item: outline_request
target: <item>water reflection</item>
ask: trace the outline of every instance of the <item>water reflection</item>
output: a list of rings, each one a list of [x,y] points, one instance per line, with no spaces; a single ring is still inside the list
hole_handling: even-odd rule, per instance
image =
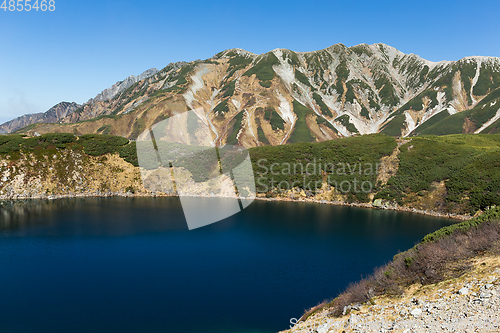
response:
[[[7,230],[13,230],[22,227],[30,226],[36,222],[44,222],[50,224],[51,219],[36,219],[42,216],[51,210],[60,209],[77,204],[75,199],[43,200],[34,200],[28,199],[26,200],[6,200],[0,201],[0,229]]]
[[[0,332],[80,333],[93,332],[130,332],[209,333],[276,332],[288,327],[290,317],[302,314],[304,309],[336,294],[348,285],[389,260],[397,251],[409,248],[424,235],[453,221],[413,214],[307,203],[257,201],[241,212],[215,224],[189,231],[178,198],[81,198],[73,199],[3,202],[0,207]]]
[[[172,230],[188,230],[178,198],[114,198],[68,198],[52,200],[21,200],[1,201],[0,206],[0,231],[5,236],[20,236],[37,235],[42,236],[83,235],[124,236],[142,233]]]

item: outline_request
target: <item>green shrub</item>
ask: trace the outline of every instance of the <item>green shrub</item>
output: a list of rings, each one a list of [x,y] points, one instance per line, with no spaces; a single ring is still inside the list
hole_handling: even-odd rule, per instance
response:
[[[85,153],[92,156],[100,156],[109,153],[114,153],[118,151],[118,147],[121,147],[127,144],[129,140],[123,137],[110,135],[86,134],[79,137],[78,143],[81,144]]]
[[[359,133],[358,129],[355,126],[355,125],[350,122],[350,118],[349,115],[345,114],[344,115],[337,117],[335,120],[339,122],[344,126],[346,127],[349,132],[354,133]]]
[[[308,191],[308,184],[314,187],[316,182],[322,183],[324,180],[322,171],[328,174],[327,182],[334,187],[346,180],[352,184],[355,178],[359,183],[366,181],[375,184],[377,175],[375,170],[371,173],[364,172],[360,173],[351,173],[347,169],[345,173],[332,172],[332,165],[338,166],[338,164],[345,165],[371,165],[375,168],[381,157],[389,155],[397,145],[393,138],[379,134],[375,134],[358,137],[346,138],[314,143],[310,142],[305,142],[276,146],[266,146],[249,149],[257,184],[257,191],[263,193],[273,190],[272,181],[275,188],[283,181],[290,185],[297,182],[293,185]],[[369,202],[369,193],[351,188],[347,193],[350,201]],[[308,163],[315,163],[318,169],[308,175],[305,169]],[[265,171],[263,166],[269,168],[274,164],[275,175]],[[287,168],[297,164],[297,168],[293,169],[288,172]]]
[[[119,156],[122,158],[127,162],[137,167],[139,166],[138,162],[136,146],[136,142],[130,142],[129,144],[119,147],[118,150]]]
[[[245,76],[252,76],[254,73],[261,82],[261,85],[265,86],[270,85],[270,81],[274,78],[274,71],[272,66],[279,64],[279,61],[274,54],[274,53],[270,52],[265,55],[251,68],[242,75]]]
[[[218,104],[213,110],[214,113],[218,113],[219,118],[220,117],[224,116],[228,111],[229,113],[229,108],[227,104],[227,100],[224,100]]]
[[[485,222],[493,220],[498,220],[500,217],[500,206],[499,208],[489,209],[479,216],[475,218],[459,223],[444,227],[434,232],[424,236],[420,243],[423,244],[436,241],[452,234],[457,231],[459,231],[463,233],[468,231],[472,228],[480,225]]]
[[[269,145],[270,143],[265,135],[263,131],[260,123],[260,119],[258,118],[256,118],[257,129],[258,135],[258,140],[263,143]]]
[[[305,74],[304,74],[297,69],[295,69],[295,77],[298,81],[311,88],[313,88],[312,87],[308,79]]]
[[[400,147],[398,172],[393,176],[375,197],[383,199],[396,201],[400,204],[404,204],[406,200],[421,191],[430,191],[432,183],[445,181],[446,195],[442,198],[448,205],[446,209],[462,213],[473,214],[479,209],[483,209],[489,206],[500,205],[500,162],[500,135],[462,134],[458,135],[415,137],[412,141]]]
[[[21,144],[23,143],[23,139],[21,135],[12,134],[10,135],[0,135],[0,153],[4,154],[8,154],[10,153],[19,151],[21,148]]]
[[[304,106],[300,103],[294,99],[293,104],[293,109],[297,116],[297,120],[295,124],[292,134],[288,140],[289,143],[306,142],[311,142],[315,141],[315,139],[307,126],[306,121],[306,116],[313,113],[311,110]]]
[[[96,134],[86,134],[77,138],[74,134],[66,133],[48,133],[35,137],[24,138],[20,135],[0,135],[0,154],[10,154],[21,151],[28,152],[35,152],[42,155],[46,152],[56,148],[61,149],[80,149],[85,153],[92,156],[100,156],[109,153],[118,153],[126,161],[138,167],[136,148],[136,142],[129,143],[128,139],[119,136]]]
[[[401,135],[402,131],[403,128],[406,122],[405,116],[402,114],[398,114],[391,120],[385,125],[382,128],[381,133],[392,136],[396,137]]]
[[[229,135],[227,139],[227,144],[231,145],[235,145],[238,144],[237,135],[240,129],[241,129],[241,125],[244,112],[245,111],[240,111],[240,112],[236,114],[234,118],[234,122],[231,133]]]
[[[364,117],[369,120],[371,119],[369,113],[369,112],[364,105],[363,107],[362,105],[362,111],[361,109],[360,115]]]
[[[235,81],[230,81],[229,83],[224,86],[221,90],[225,92],[223,93],[222,98],[227,97],[233,96],[235,89]]]
[[[313,93],[313,98],[316,102],[320,109],[323,114],[324,115],[330,117],[330,118],[334,116],[333,115],[330,110],[323,101],[320,95],[316,93]]]

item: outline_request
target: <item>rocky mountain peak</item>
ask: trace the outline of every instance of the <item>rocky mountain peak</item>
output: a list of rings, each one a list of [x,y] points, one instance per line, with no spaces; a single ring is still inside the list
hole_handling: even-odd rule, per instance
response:
[[[109,100],[113,98],[118,94],[131,86],[135,83],[144,79],[152,76],[159,72],[159,70],[155,68],[152,68],[145,71],[137,76],[131,75],[122,81],[119,81],[111,87],[104,90],[95,97],[90,99],[86,104],[90,104],[96,102],[100,102]]]
[[[498,58],[484,57],[470,57],[457,61],[430,62],[414,54],[406,54],[385,43],[361,44],[349,47],[339,43],[315,52],[297,52],[281,48],[259,55],[237,48],[223,51],[206,60],[173,63],[160,70],[152,69],[138,76],[131,76],[107,89],[91,100],[80,110],[62,119],[62,123],[73,123],[71,131],[117,134],[134,139],[147,128],[172,115],[192,109],[203,110],[216,134],[214,144],[221,145],[238,143],[248,147],[306,141],[320,141],[343,137],[381,132],[393,136],[406,136],[418,134],[481,133],[500,133],[500,67]],[[64,130],[50,125],[37,125],[38,133]],[[81,121],[101,117],[91,124],[79,125]]]

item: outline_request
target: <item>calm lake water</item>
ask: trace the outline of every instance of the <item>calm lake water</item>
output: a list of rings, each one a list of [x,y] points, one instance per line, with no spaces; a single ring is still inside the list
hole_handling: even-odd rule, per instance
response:
[[[372,272],[374,268],[388,262],[398,250],[406,250],[426,234],[451,223],[451,220],[408,213],[305,203],[256,201],[243,211],[223,221],[198,229],[188,231],[178,198],[87,198],[31,202],[23,206],[0,207],[0,332],[92,332],[251,333],[274,332],[288,328],[291,317],[300,317],[304,309],[335,296],[351,282]]]

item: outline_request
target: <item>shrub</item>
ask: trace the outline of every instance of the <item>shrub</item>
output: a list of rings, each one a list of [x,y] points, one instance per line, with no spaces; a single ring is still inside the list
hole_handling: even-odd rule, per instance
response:
[[[272,66],[279,64],[279,61],[273,53],[269,52],[260,59],[256,64],[243,74],[243,76],[251,76],[255,74],[257,78],[261,81],[260,84],[265,87],[270,87],[270,82],[274,77],[274,71]]]
[[[306,119],[305,119],[308,114],[312,114],[312,111],[297,101],[295,99],[293,102],[293,109],[297,116],[297,120],[293,132],[288,141],[289,143],[306,142],[311,142],[315,141],[315,139],[308,128],[306,123]]]
[[[131,142],[125,146],[121,146],[118,150],[119,156],[125,160],[127,162],[137,167],[139,166],[138,161],[136,146],[136,142]]]
[[[500,208],[493,208],[476,218],[454,225],[446,227],[424,237],[422,241],[413,248],[395,256],[393,260],[385,266],[377,268],[371,276],[358,282],[350,284],[346,290],[325,306],[329,308],[331,315],[338,316],[342,315],[344,308],[353,303],[366,302],[375,296],[387,294],[392,295],[398,295],[402,293],[403,289],[415,283],[429,284],[436,283],[450,277],[458,277],[471,268],[471,259],[481,253],[488,251],[496,254],[500,253],[499,245],[500,241]]]
[[[352,183],[355,178],[361,183],[365,181],[375,184],[377,175],[374,169],[372,173],[350,173],[346,170],[346,174],[340,174],[331,170],[333,165],[363,165],[376,165],[383,156],[390,155],[397,144],[393,138],[379,134],[358,137],[346,138],[315,143],[303,142],[272,147],[268,146],[253,148],[249,150],[253,165],[253,169],[256,174],[266,173],[257,183],[257,191],[264,192],[273,190],[272,183],[273,179],[275,186],[283,181],[292,184],[297,181],[301,189],[308,190],[307,183],[323,182],[323,174],[328,174],[328,181],[334,186],[345,181]],[[368,193],[351,188],[347,194],[351,194],[350,201],[369,202]],[[315,159],[318,168],[321,163],[321,170],[316,170],[311,174],[307,175],[304,170],[308,163],[313,163]],[[275,163],[274,175],[265,172],[264,166],[268,168]],[[287,166],[303,165],[304,173],[300,167],[287,171]]]
[[[359,133],[358,129],[355,126],[355,125],[350,122],[350,118],[349,115],[345,114],[341,116],[336,118],[335,120],[337,121],[347,128],[348,131],[352,133]]]

